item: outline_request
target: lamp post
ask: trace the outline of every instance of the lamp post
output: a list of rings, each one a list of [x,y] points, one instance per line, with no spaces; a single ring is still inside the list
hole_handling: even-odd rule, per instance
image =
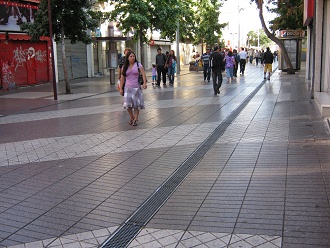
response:
[[[243,9],[244,11],[244,8],[240,8],[239,5],[239,0],[238,3],[238,7],[237,5],[238,9],[238,49],[240,49],[240,38],[241,40],[240,35],[241,32],[240,31],[240,13]]]
[[[260,46],[260,29],[258,27],[258,33],[257,31],[258,37],[258,50]]]
[[[51,50],[52,68],[52,73],[53,81],[52,79],[53,85],[54,100],[57,100],[57,92],[56,81],[55,64],[54,54],[53,35],[52,25],[51,8],[51,2],[52,1],[48,0],[48,9],[49,27],[49,33],[51,46]]]

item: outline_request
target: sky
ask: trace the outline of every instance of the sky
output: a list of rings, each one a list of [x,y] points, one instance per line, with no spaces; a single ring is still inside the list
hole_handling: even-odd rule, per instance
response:
[[[259,11],[256,7],[256,3],[250,4],[250,0],[227,0],[220,9],[220,17],[219,19],[220,23],[224,23],[228,22],[230,24],[223,31],[223,35],[225,36],[225,40],[231,40],[231,43],[238,44],[238,39],[240,39],[240,45],[244,44],[246,41],[246,36],[248,32],[252,30],[255,31],[262,28],[259,16]],[[275,16],[264,9],[263,12],[265,21],[267,26],[269,20],[273,20]],[[240,36],[240,38],[237,37]]]

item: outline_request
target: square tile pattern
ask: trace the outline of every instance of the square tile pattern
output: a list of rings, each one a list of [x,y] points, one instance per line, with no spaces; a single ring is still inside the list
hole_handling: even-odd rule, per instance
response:
[[[96,90],[87,82],[73,84],[78,94],[59,96],[61,104],[52,104],[29,111],[0,117],[0,248],[90,248],[99,247],[114,231],[199,147],[224,120],[229,124],[223,134],[207,152],[153,217],[131,242],[128,247],[276,247],[290,248],[330,247],[330,217],[329,194],[330,176],[329,133],[314,105],[310,103],[308,88],[299,75],[289,75],[276,71],[238,115],[235,120],[226,119],[263,80],[263,68],[248,64],[246,74],[237,78],[235,82],[222,84],[220,96],[213,96],[211,83],[202,82],[202,73],[188,73],[177,76],[174,87],[148,88],[144,93],[147,108],[141,112],[138,127],[132,127],[127,124],[127,114],[122,107],[122,100],[117,91],[97,93],[88,90]],[[36,92],[39,87],[30,92],[20,92],[0,97],[4,101],[51,101],[51,91]],[[102,87],[102,83],[110,87],[107,82],[98,81],[94,86]]]

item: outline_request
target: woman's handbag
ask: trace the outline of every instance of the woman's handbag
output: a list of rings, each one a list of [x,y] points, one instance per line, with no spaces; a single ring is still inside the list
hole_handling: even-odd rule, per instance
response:
[[[137,63],[137,66],[139,73],[138,81],[140,85],[143,85],[144,84],[142,75],[139,67],[139,63]]]

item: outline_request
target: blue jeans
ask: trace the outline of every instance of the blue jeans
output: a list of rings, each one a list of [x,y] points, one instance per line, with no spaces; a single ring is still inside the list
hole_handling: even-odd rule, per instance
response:
[[[230,67],[226,67],[226,74],[227,78],[232,78],[234,76],[233,73],[234,68]]]
[[[204,80],[208,79],[206,80],[210,81],[210,79],[211,69],[209,65],[204,65],[203,68],[204,76]]]
[[[168,83],[173,84],[174,84],[174,68],[170,67],[168,67],[168,74],[169,80],[170,82]]]

